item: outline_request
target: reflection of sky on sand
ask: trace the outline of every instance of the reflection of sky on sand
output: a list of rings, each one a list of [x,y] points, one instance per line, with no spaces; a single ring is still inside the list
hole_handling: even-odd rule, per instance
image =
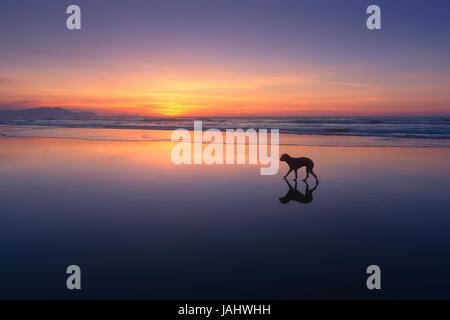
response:
[[[2,282],[1,297],[70,297],[64,287],[64,269],[75,262],[85,269],[83,297],[163,298],[282,298],[373,297],[365,288],[365,266],[378,263],[382,268],[384,289],[379,298],[448,297],[449,236],[448,195],[450,172],[448,165],[450,149],[428,148],[354,148],[281,146],[280,153],[312,157],[321,183],[314,192],[314,201],[307,204],[295,203],[282,204],[277,200],[289,190],[281,176],[288,170],[282,163],[276,176],[260,176],[257,165],[233,166],[198,165],[176,166],[170,162],[170,150],[174,143],[162,142],[144,143],[55,139],[0,138],[0,189],[2,208],[0,234],[2,261],[1,272]],[[303,179],[305,172],[301,170],[298,178]]]

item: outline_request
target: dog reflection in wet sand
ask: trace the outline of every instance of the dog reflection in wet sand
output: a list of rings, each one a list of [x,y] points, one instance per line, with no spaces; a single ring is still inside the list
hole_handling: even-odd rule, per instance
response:
[[[295,180],[295,184],[293,188],[286,178],[284,178],[289,187],[289,189],[285,196],[279,198],[279,201],[284,204],[286,204],[291,201],[294,201],[305,204],[313,201],[313,193],[316,189],[318,185],[317,182],[313,189],[309,189],[309,185],[306,181],[304,182],[306,186],[304,194],[300,192],[297,188],[297,180]]]

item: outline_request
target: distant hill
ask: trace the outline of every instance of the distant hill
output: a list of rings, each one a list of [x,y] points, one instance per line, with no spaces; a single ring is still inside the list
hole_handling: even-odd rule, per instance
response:
[[[60,107],[38,107],[40,108],[35,108],[15,110],[0,110],[0,119],[22,119],[45,120],[61,119],[82,118],[89,118],[98,116],[94,113],[89,111],[74,112]]]

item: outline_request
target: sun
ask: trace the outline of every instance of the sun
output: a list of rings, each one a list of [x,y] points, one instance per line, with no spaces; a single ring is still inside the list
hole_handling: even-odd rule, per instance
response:
[[[197,111],[202,108],[198,106],[171,103],[163,104],[161,104],[160,107],[155,108],[151,108],[153,112],[159,115],[166,116],[179,116],[192,114],[193,112]]]

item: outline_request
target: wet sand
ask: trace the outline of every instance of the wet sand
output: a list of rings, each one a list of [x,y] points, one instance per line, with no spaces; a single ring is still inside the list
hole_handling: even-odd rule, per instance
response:
[[[258,165],[173,165],[169,158],[174,143],[166,141],[98,141],[52,138],[0,137],[1,250],[0,298],[142,298],[161,299],[232,298],[275,299],[324,298],[450,298],[450,237],[449,230],[450,148],[280,146],[280,153],[311,157],[321,183],[311,192],[305,192],[306,185],[300,180],[291,200],[284,205],[279,199],[288,195],[289,185],[281,178],[288,168],[282,163],[277,176],[260,176]],[[65,267],[77,263],[83,271],[83,290],[75,295],[65,288]],[[366,266],[378,264],[382,271],[382,291],[370,292],[365,288]],[[314,188],[314,179],[310,178],[309,189]],[[289,183],[294,187],[291,175]]]

